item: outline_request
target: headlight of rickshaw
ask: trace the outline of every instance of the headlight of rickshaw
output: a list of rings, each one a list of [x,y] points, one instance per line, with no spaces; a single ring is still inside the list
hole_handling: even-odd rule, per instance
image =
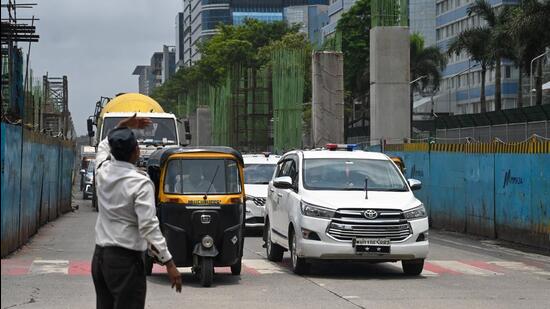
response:
[[[207,235],[203,237],[201,242],[203,247],[208,249],[212,247],[214,243],[213,238]]]

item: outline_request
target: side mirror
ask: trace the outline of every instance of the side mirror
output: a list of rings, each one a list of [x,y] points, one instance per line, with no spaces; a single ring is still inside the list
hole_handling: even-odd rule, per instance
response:
[[[81,169],[80,172],[80,174],[85,174],[86,172],[86,170],[85,169]]]
[[[88,120],[87,118],[87,125],[88,135],[89,137],[93,137],[95,135],[93,129],[93,121],[90,117]]]
[[[273,183],[274,187],[281,189],[292,189],[293,187],[292,180],[290,177],[286,176],[281,176],[283,177],[278,177],[273,180]]]
[[[410,187],[412,191],[414,191],[418,190],[422,188],[422,184],[421,181],[414,179],[408,179],[408,182]]]

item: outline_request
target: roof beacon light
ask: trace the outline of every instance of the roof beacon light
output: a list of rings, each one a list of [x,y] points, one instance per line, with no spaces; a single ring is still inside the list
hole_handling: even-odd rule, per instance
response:
[[[358,145],[356,144],[338,144],[330,143],[325,145],[326,149],[333,151],[336,150],[343,150],[352,151],[356,149]]]

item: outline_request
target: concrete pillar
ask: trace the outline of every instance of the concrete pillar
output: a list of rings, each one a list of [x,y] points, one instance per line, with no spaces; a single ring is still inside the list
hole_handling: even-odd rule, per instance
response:
[[[314,52],[312,60],[312,87],[313,91],[312,98],[312,147],[321,147],[329,143],[344,143],[344,103],[343,80],[343,55],[339,52]]]
[[[207,146],[212,145],[212,125],[210,108],[203,106],[197,108],[195,112],[191,113],[189,116],[189,120],[191,135],[191,146]]]
[[[375,27],[370,30],[370,136],[371,144],[378,144],[380,139],[384,139],[389,144],[403,143],[404,138],[410,137],[410,54],[409,31],[408,27]]]

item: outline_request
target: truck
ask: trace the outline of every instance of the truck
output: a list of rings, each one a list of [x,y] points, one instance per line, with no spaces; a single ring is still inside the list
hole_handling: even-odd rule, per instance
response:
[[[92,127],[95,125],[97,129],[97,135],[94,144],[97,146],[120,121],[135,114],[139,117],[148,117],[153,123],[149,126],[143,129],[133,129],[135,134],[141,151],[138,166],[144,167],[151,153],[160,147],[173,146],[184,146],[189,144],[190,138],[188,121],[184,119],[177,119],[174,114],[165,112],[158,102],[151,98],[142,94],[136,93],[126,93],[120,94],[113,98],[102,97],[96,104],[94,116],[90,117],[87,123],[89,136],[94,137],[95,133]]]
[[[140,156],[137,166],[145,170],[148,159],[153,152],[160,148],[167,147],[187,146],[190,142],[191,136],[189,126],[189,122],[185,119],[178,119],[174,114],[165,112],[160,104],[153,99],[145,95],[137,93],[121,93],[112,98],[102,96],[96,104],[94,115],[89,117],[87,121],[88,136],[95,139],[93,143],[95,148],[120,121],[126,118],[131,117],[135,114],[139,117],[145,117],[151,120],[152,124],[143,129],[133,129],[137,139],[140,150]],[[92,196],[92,206],[97,210],[95,191],[95,185]],[[97,130],[97,135],[94,131],[94,125]]]

